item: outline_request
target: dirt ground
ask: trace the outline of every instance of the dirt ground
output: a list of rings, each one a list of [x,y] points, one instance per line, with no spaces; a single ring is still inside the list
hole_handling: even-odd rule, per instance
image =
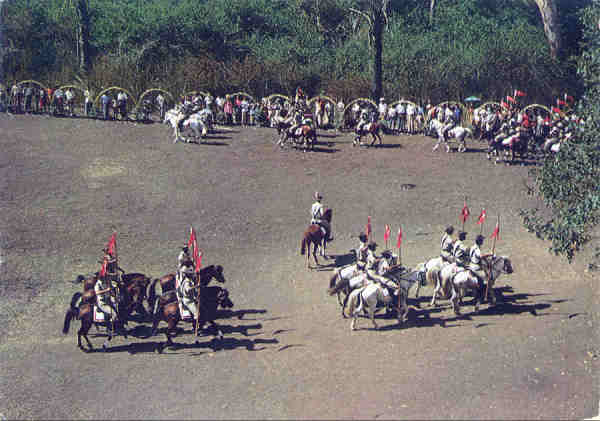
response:
[[[547,252],[548,245],[523,229],[517,210],[536,205],[525,189],[528,166],[496,166],[484,159],[481,144],[471,142],[467,154],[432,152],[432,138],[386,136],[384,148],[352,148],[351,136],[322,131],[317,153],[277,149],[273,129],[237,128],[222,130],[203,144],[172,144],[171,130],[162,125],[45,117],[0,115],[0,352],[0,418],[68,419],[179,419],[188,418],[267,419],[397,418],[420,419],[580,419],[598,415],[598,277],[585,271],[585,258],[571,265]],[[318,270],[307,270],[299,250],[301,236],[309,221],[313,192],[322,192],[325,205],[333,209],[334,242],[329,246],[330,255],[343,255],[358,243],[356,237],[371,215],[375,239],[382,245],[385,224],[392,226],[393,238],[401,224],[404,235],[402,262],[410,267],[438,254],[441,234],[447,224],[457,224],[465,195],[472,214],[466,225],[469,247],[478,231],[475,219],[484,206],[488,212],[483,234],[490,236],[498,214],[502,218],[497,253],[510,256],[515,272],[496,282],[497,305],[474,314],[469,304],[458,319],[444,300],[437,309],[426,306],[432,291],[426,287],[418,309],[413,303],[405,325],[378,315],[379,331],[372,330],[369,321],[361,318],[358,331],[352,332],[334,297],[327,296],[326,290],[334,259]],[[113,338],[109,352],[82,353],[76,346],[77,321],[66,336],[60,331],[72,294],[82,287],[72,282],[76,276],[98,270],[101,251],[114,229],[118,232],[119,263],[127,272],[142,272],[154,278],[175,270],[179,248],[187,241],[190,225],[196,229],[206,264],[222,264],[235,311],[220,318],[226,337],[221,343],[203,335],[195,345],[189,327],[175,339],[179,346],[160,355],[154,351],[165,335],[148,338],[149,322],[129,324],[130,336]],[[104,339],[92,328],[91,342],[99,349]],[[489,237],[482,249],[486,252],[492,247]]]

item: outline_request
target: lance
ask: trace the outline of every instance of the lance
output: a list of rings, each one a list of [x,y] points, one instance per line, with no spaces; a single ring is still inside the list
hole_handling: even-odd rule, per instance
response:
[[[493,239],[492,254],[492,258],[495,254],[495,250],[496,242],[499,232],[499,219],[500,221],[499,214],[497,218],[497,223],[493,233],[492,235]],[[492,273],[491,268],[491,263],[490,266],[490,270],[489,270],[487,283],[486,285],[485,298],[488,299],[489,289],[489,285],[490,287]]]

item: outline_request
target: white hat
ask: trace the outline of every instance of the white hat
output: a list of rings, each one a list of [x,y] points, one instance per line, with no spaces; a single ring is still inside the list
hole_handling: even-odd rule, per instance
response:
[[[384,99],[386,98],[382,97],[380,98],[380,102],[384,101]]]
[[[320,193],[319,192],[315,192],[314,196],[315,200],[319,200],[323,198],[322,197]]]

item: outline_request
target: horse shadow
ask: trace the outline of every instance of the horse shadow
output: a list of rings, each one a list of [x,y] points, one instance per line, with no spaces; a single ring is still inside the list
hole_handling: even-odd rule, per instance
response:
[[[350,265],[354,263],[355,263],[356,259],[355,255],[353,251],[349,251],[348,253],[339,255],[335,255],[329,256],[334,259],[333,265],[334,263],[335,267],[340,267]]]
[[[221,313],[222,314],[227,316],[223,318],[232,318],[237,317],[238,320],[242,320],[246,314],[266,314],[268,310],[264,309],[242,309],[240,310],[222,310]],[[258,319],[243,319],[246,320],[260,320]]]
[[[375,144],[371,146],[369,145],[365,146],[368,148],[388,149],[398,149],[404,147],[400,144],[394,144],[384,143],[382,144]]]

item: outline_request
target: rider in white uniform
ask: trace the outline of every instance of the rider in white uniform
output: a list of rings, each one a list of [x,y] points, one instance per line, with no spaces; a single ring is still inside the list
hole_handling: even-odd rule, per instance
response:
[[[368,244],[367,257],[366,272],[370,280],[383,286],[390,287],[388,288],[396,289],[397,287],[394,282],[378,274],[377,271],[379,263],[379,259],[375,256],[375,252],[377,245],[374,241]]]
[[[192,266],[183,266],[181,270],[182,272],[183,278],[177,290],[177,294],[183,308],[189,311],[194,319],[196,318],[198,309],[196,301],[197,297],[196,286],[194,280],[194,271]]]
[[[463,242],[466,239],[467,233],[463,231],[461,231],[458,236],[458,240],[456,240],[453,249],[454,262],[460,267],[465,268],[468,262],[469,257],[467,248]]]
[[[326,221],[322,219],[324,214],[324,208],[321,202],[322,196],[316,191],[314,197],[316,201],[312,204],[311,211],[311,224],[317,224],[323,227],[326,231],[327,241],[332,241],[333,239],[331,232],[331,228],[330,224]]]
[[[486,274],[481,266],[481,262],[482,258],[489,255],[482,256],[480,248],[483,244],[484,238],[481,234],[476,237],[475,244],[469,249],[470,261],[468,268],[474,276],[478,278],[480,282],[486,281]]]
[[[441,242],[441,251],[440,256],[444,262],[448,262],[450,263],[454,262],[453,249],[454,244],[454,240],[452,239],[452,235],[454,231],[454,226],[448,226],[445,231],[442,237]]]

